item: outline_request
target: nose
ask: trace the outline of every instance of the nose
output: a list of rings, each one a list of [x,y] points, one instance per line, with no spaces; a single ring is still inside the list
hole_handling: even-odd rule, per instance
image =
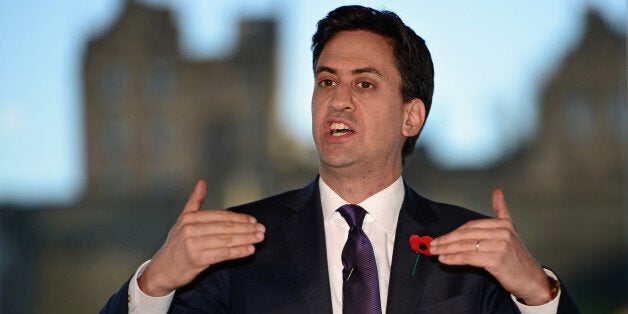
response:
[[[339,85],[334,90],[331,98],[329,104],[330,109],[337,111],[353,111],[355,109],[350,86],[343,85]]]

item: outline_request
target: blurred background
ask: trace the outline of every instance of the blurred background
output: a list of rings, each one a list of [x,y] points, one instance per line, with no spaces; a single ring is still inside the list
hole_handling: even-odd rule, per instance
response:
[[[0,313],[96,313],[106,301],[162,243],[198,178],[207,178],[210,190],[205,208],[223,208],[306,185],[316,176],[318,163],[310,132],[309,104],[313,83],[309,45],[316,21],[344,1],[242,0],[238,1],[172,0],[129,0],[61,1],[11,0],[0,2]],[[532,254],[562,277],[586,313],[624,313],[628,311],[628,126],[625,0],[572,0],[505,3],[494,1],[449,1],[445,4],[428,1],[364,1],[360,4],[397,12],[427,43],[435,62],[436,84],[433,107],[415,153],[403,171],[405,179],[423,196],[490,214],[490,193],[494,188],[503,187],[517,228]]]

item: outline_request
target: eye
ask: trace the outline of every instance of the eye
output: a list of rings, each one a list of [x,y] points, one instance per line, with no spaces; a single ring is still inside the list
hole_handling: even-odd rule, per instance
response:
[[[357,86],[360,88],[365,89],[369,89],[374,88],[374,85],[371,83],[366,81],[362,81],[357,84]]]
[[[324,79],[318,82],[319,86],[324,87],[328,87],[335,86],[336,84],[335,82],[330,79]]]

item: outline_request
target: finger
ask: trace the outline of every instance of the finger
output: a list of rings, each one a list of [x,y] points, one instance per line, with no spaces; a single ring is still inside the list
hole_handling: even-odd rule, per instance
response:
[[[449,265],[467,265],[484,268],[489,268],[498,261],[497,254],[490,252],[475,252],[467,251],[461,253],[455,254],[439,255],[438,259],[441,263]]]
[[[430,249],[430,253],[434,255],[438,255],[455,254],[467,251],[470,251],[474,249],[476,244],[475,244],[477,240],[469,239],[462,240],[443,244],[435,245],[431,245]]]
[[[259,243],[263,241],[265,236],[263,232],[250,232],[252,233],[229,234],[225,234],[206,236],[200,237],[193,240],[198,243],[198,250],[208,250],[222,248],[231,248],[244,246]]]
[[[430,249],[430,253],[437,255],[444,255],[457,254],[465,252],[479,252],[483,253],[490,252],[496,252],[505,250],[507,246],[507,242],[505,240],[497,239],[466,239],[463,240],[441,245],[437,246],[432,246]]]
[[[256,251],[254,245],[244,245],[242,246],[233,247],[225,248],[221,248],[205,250],[199,253],[204,260],[206,265],[210,265],[229,260],[241,258],[251,255]]]
[[[184,217],[187,219],[187,223],[223,222],[246,223],[257,223],[257,219],[254,217],[246,214],[233,212],[228,210],[217,210],[209,210],[197,211],[190,214],[189,217]]]
[[[197,237],[227,234],[255,233],[256,232],[265,233],[266,230],[264,225],[257,223],[242,222],[222,221],[218,221],[214,222],[203,222],[186,224],[181,227],[181,233],[186,238],[192,238]]]
[[[491,227],[481,228],[460,228],[440,237],[434,239],[431,243],[432,246],[439,246],[459,241],[473,240],[474,241],[478,239],[499,239],[506,240],[512,237],[514,230],[512,224],[507,221],[494,219],[495,223],[491,223]]]
[[[479,219],[470,221],[464,224],[455,230],[474,229],[480,229],[503,228],[508,228],[510,222],[502,219],[492,218],[487,218],[483,219]]]
[[[502,190],[500,189],[495,189],[492,195],[492,203],[493,211],[495,212],[496,218],[505,219],[511,220],[511,216],[510,216],[507,204]]]
[[[205,180],[199,179],[184,208],[183,213],[187,212],[198,211],[204,202],[207,195],[207,184]]]
[[[191,242],[186,244],[188,249],[180,255],[183,256],[187,256],[187,266],[201,270],[211,265],[228,260],[244,257],[252,254],[256,251],[254,245],[248,244],[240,246],[211,248],[204,249],[198,245],[200,242]]]

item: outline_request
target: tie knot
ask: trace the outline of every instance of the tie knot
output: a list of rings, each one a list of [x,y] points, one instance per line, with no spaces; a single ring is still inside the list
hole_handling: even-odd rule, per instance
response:
[[[366,210],[361,207],[357,205],[347,204],[342,206],[337,210],[347,222],[351,228],[356,227],[361,228],[364,218],[366,214]]]

